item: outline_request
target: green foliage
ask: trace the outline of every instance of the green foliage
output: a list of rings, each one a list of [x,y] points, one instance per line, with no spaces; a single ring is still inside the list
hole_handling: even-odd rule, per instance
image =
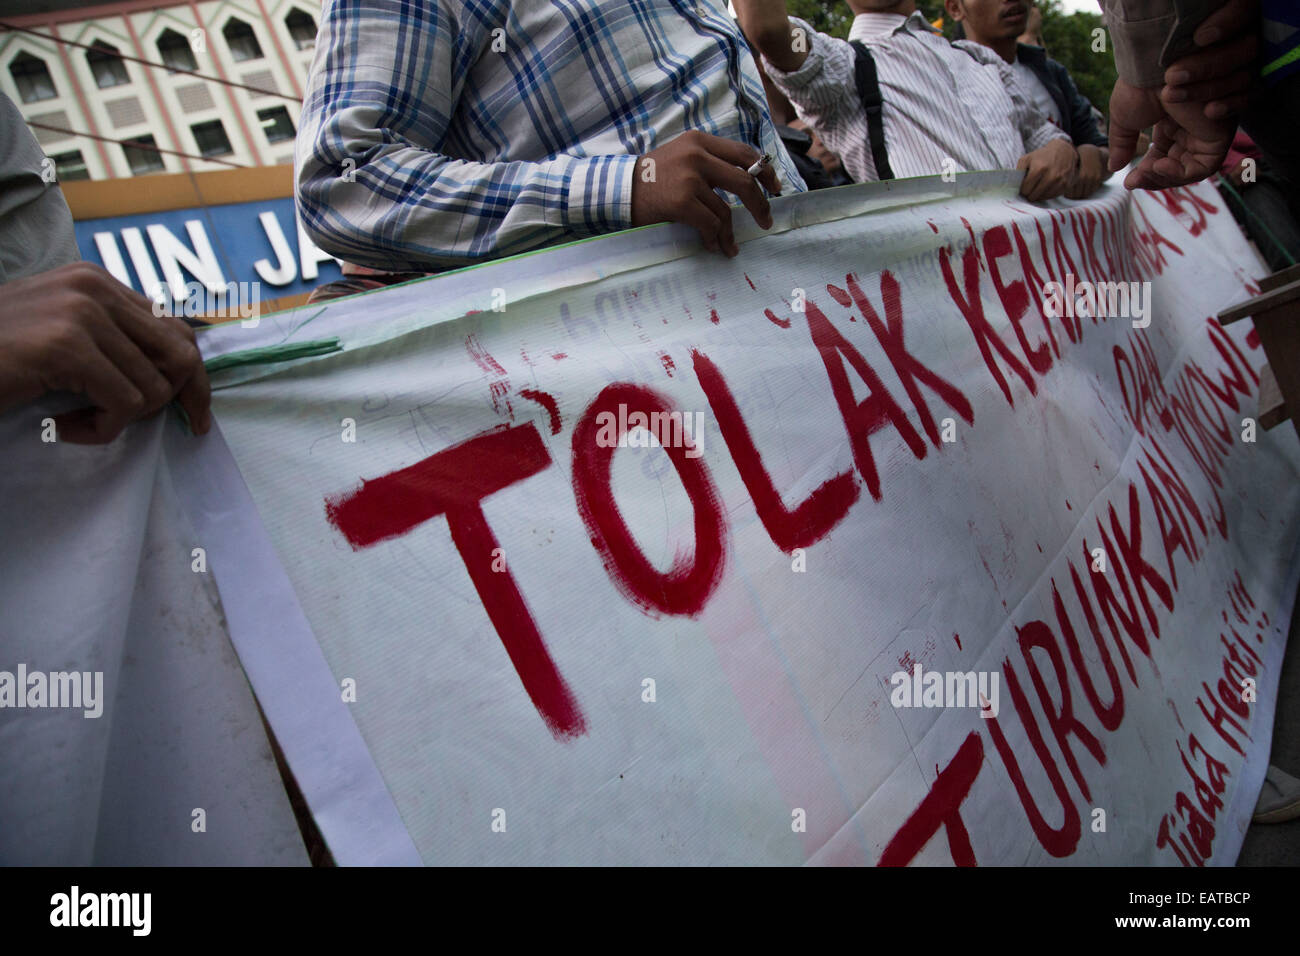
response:
[[[1058,0],[1039,0],[1038,4],[1043,16],[1043,37],[1047,53],[1066,67],[1080,90],[1097,108],[1107,112],[1109,97],[1117,76],[1109,36],[1105,34],[1105,48],[1094,53],[1093,29],[1103,27],[1100,13],[1078,12],[1069,15],[1062,11]]]
[[[951,39],[952,31],[942,0],[918,0],[917,7],[929,22],[933,23],[941,17],[945,18],[944,33]]]
[[[817,31],[839,38],[847,38],[853,15],[846,3],[835,0],[824,2],[820,0],[785,0],[790,15],[798,17],[806,21]]]

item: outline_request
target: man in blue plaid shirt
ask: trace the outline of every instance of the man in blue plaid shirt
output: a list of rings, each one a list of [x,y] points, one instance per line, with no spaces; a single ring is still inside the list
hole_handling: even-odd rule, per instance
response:
[[[297,201],[304,229],[320,247],[349,263],[392,272],[432,272],[505,256],[571,239],[656,222],[683,222],[698,230],[706,248],[737,254],[730,209],[717,190],[738,198],[763,228],[771,227],[768,193],[805,188],[775,129],[752,54],[719,0],[326,0],[297,143]],[[756,178],[746,170],[766,153],[773,161]]]

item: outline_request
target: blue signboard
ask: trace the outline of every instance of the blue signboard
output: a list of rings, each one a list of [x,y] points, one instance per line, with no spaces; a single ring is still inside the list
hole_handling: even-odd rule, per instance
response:
[[[179,299],[185,295],[184,286],[198,283],[210,289],[255,283],[262,302],[307,292],[342,275],[337,261],[314,245],[298,227],[291,197],[87,220],[75,222],[76,239],[83,259],[102,265],[124,283],[155,298],[162,283]]]

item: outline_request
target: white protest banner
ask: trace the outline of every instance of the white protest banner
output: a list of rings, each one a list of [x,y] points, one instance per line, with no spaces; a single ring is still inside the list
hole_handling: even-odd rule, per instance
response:
[[[239,370],[214,400],[218,419],[323,654],[420,856],[429,863],[1039,863],[1222,863],[1234,859],[1264,771],[1279,661],[1296,582],[1297,451],[1294,433],[1253,427],[1259,353],[1243,328],[1222,329],[1210,316],[1253,291],[1254,257],[1210,186],[1131,196],[1112,184],[1093,201],[1035,208],[1016,197],[1010,177],[988,173],[947,186],[925,179],[778,202],[786,228],[751,237],[736,260],[695,253],[668,228],[601,239],[301,312],[256,335],[223,328],[220,349],[339,335],[344,351],[288,365]]]
[[[1016,196],[1014,173],[848,187],[774,202],[775,229],[741,228],[737,260],[706,254],[677,226],[637,230],[205,333],[207,356],[321,342],[317,356],[273,364],[240,363],[214,377],[218,434],[197,442],[170,435],[165,455],[213,568],[242,664],[337,860],[445,863],[1220,864],[1234,861],[1265,770],[1280,660],[1295,591],[1299,453],[1293,430],[1254,427],[1259,351],[1245,322],[1224,331],[1211,316],[1252,293],[1258,265],[1212,187],[1132,195],[1111,184],[1089,202],[1031,206]]]

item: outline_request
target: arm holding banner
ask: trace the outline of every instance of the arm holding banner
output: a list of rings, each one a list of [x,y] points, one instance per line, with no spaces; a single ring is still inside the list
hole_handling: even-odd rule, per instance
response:
[[[1012,103],[1012,121],[1021,136],[1025,152],[1015,167],[1026,171],[1020,190],[1022,196],[1036,202],[1062,195],[1074,184],[1079,168],[1080,157],[1068,133],[1053,124],[1021,89],[1008,63],[987,46],[967,41],[959,41],[956,45],[979,62],[997,69]]]
[[[609,153],[609,148],[654,140],[639,111],[641,57],[649,57],[646,34],[668,43],[671,23],[655,21],[630,34],[585,39],[581,54],[623,84],[599,98],[588,87],[553,83],[520,66],[545,55],[535,25],[493,27],[491,17],[468,19],[459,5],[444,0],[415,9],[391,0],[361,0],[355,4],[327,6],[306,98],[297,151],[297,200],[303,227],[321,248],[351,263],[392,271],[418,271],[465,265],[535,249],[552,243],[658,222],[685,222],[700,231],[706,246],[736,255],[728,208],[713,188],[737,194],[762,224],[766,199],[744,170],[761,157],[757,149],[689,126],[721,127],[707,116],[676,117],[687,129],[674,140],[639,157],[632,151]],[[469,87],[473,67],[487,57],[505,64],[492,77],[498,88]],[[504,113],[527,101],[528,132],[513,134]],[[774,170],[760,178],[772,194],[781,191]],[[520,159],[477,161],[495,154]],[[731,114],[735,104],[721,97]]]

